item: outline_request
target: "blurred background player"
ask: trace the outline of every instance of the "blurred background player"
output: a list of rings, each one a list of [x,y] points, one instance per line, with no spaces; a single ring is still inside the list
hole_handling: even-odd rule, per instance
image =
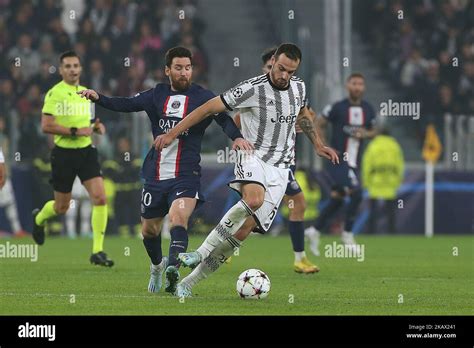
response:
[[[11,182],[8,177],[7,173],[7,169],[5,164],[5,160],[2,147],[0,147],[0,207],[5,209],[5,214],[10,224],[11,229],[14,237],[19,238],[25,237],[27,234],[23,229],[20,223],[18,216],[16,201],[13,190]]]
[[[123,237],[128,238],[141,235],[141,226],[140,217],[136,210],[131,209],[130,205],[134,202],[140,202],[142,185],[139,179],[142,162],[141,158],[132,158],[132,153],[130,141],[127,137],[120,136],[117,141],[115,154],[115,158],[104,162],[104,173],[113,181],[115,194],[114,199],[114,210],[116,223],[119,235]]]
[[[347,78],[346,85],[348,97],[324,108],[322,116],[317,119],[318,128],[325,129],[330,122],[332,126],[332,134],[330,143],[339,153],[343,160],[339,165],[328,164],[328,171],[333,183],[329,202],[322,210],[314,225],[304,231],[311,241],[311,250],[319,256],[319,245],[320,231],[325,228],[328,222],[344,203],[345,196],[349,198],[346,214],[344,229],[341,235],[342,242],[347,245],[355,247],[356,243],[353,236],[352,229],[357,210],[362,199],[362,191],[359,178],[359,170],[363,143],[363,139],[375,137],[376,133],[375,125],[376,115],[372,106],[366,101],[362,99],[365,89],[365,80],[363,75],[359,73],[353,73]]]
[[[90,220],[91,216],[92,206],[91,206],[87,190],[82,186],[80,180],[76,176],[72,189],[72,201],[73,203],[65,214],[65,218],[66,232],[69,239],[74,239],[78,236],[77,221],[78,216],[80,217],[79,222],[79,232],[81,237],[92,237]]]
[[[4,188],[5,183],[7,179],[6,170],[5,159],[3,151],[3,150],[0,146],[0,190]]]
[[[12,183],[7,172],[8,170],[5,164],[5,159],[3,153],[4,146],[8,146],[8,142],[4,134],[5,126],[5,119],[0,116],[0,208],[5,209],[5,215],[10,225],[11,232],[13,233],[13,237],[18,238],[22,238],[28,235],[21,225],[18,214],[17,204],[14,193]]]
[[[298,273],[312,273],[319,272],[319,267],[312,263],[306,256],[304,242],[304,219],[306,204],[304,195],[299,184],[295,177],[296,164],[292,164],[290,168],[288,183],[283,201],[285,205],[289,208],[289,233],[291,238],[294,254],[294,270]],[[271,61],[278,47],[273,47],[263,52],[261,57],[262,61],[262,72],[267,75],[272,69]],[[234,116],[234,120],[239,128],[241,128],[240,112]],[[307,103],[308,110],[314,121],[316,114]],[[303,132],[296,124],[296,134]]]
[[[395,214],[397,207],[396,203],[397,191],[402,183],[404,176],[404,159],[402,149],[394,137],[390,136],[388,129],[384,126],[379,133],[368,145],[362,159],[362,184],[368,191],[370,208],[369,223],[368,230],[370,234],[376,233],[376,225],[377,217],[380,218],[382,214],[377,214],[377,202],[382,201],[384,205],[383,211],[387,217],[388,229],[389,233],[395,234]]]
[[[108,258],[103,249],[104,240],[107,223],[107,207],[104,186],[98,158],[97,150],[92,144],[91,136],[93,132],[100,134],[105,134],[105,127],[97,117],[91,128],[92,112],[90,102],[82,99],[77,95],[78,91],[86,89],[79,84],[82,68],[79,56],[73,51],[67,51],[60,56],[60,66],[59,71],[62,77],[62,81],[53,86],[46,94],[42,113],[41,126],[44,133],[54,135],[55,146],[51,153],[52,177],[51,182],[54,189],[54,200],[48,201],[41,210],[36,208],[33,212],[34,222],[33,238],[37,244],[42,245],[45,240],[44,224],[49,219],[55,216],[66,213],[70,206],[72,186],[77,175],[88,192],[93,204],[92,213],[93,246],[90,261],[93,264],[109,267],[113,266],[114,262]]]
[[[233,147],[250,149],[248,142],[243,139],[241,134],[230,116],[225,113],[219,114],[183,131],[170,147],[161,152],[157,152],[154,147],[150,149],[143,164],[142,173],[145,182],[142,194],[142,204],[141,209],[143,242],[151,261],[148,291],[155,293],[161,289],[163,271],[166,275],[165,291],[174,293],[180,276],[179,271],[178,253],[187,251],[188,242],[187,230],[189,218],[196,207],[205,202],[200,187],[200,151],[202,139],[206,129],[214,119],[234,143]],[[80,95],[110,110],[123,112],[146,111],[151,123],[154,138],[169,131],[190,112],[215,96],[213,93],[191,82],[193,69],[192,52],[185,47],[173,47],[166,54],[165,73],[169,79],[169,83],[161,83],[146,91],[137,94],[133,97],[108,97],[91,90],[82,91]],[[163,219],[169,213],[171,240],[169,250],[169,257],[162,257],[161,240],[161,230]]]

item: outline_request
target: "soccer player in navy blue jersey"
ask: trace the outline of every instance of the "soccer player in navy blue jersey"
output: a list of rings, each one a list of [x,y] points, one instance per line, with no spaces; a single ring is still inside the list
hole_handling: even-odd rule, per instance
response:
[[[162,284],[162,273],[166,274],[166,291],[174,294],[179,277],[177,254],[187,250],[188,240],[187,231],[189,218],[195,208],[204,202],[200,187],[200,156],[201,144],[205,130],[214,120],[220,125],[229,138],[233,140],[233,149],[252,150],[253,146],[245,140],[230,116],[223,112],[204,120],[184,131],[165,149],[159,153],[153,146],[145,158],[142,169],[142,176],[145,182],[142,194],[141,208],[143,241],[151,262],[151,274],[148,291],[158,293]],[[184,47],[176,47],[169,50],[166,54],[165,74],[169,77],[170,84],[159,83],[153,88],[130,97],[107,97],[92,90],[86,90],[79,93],[97,104],[114,111],[127,112],[145,111],[150,119],[154,138],[169,131],[188,114],[215,96],[212,92],[191,82],[192,76],[192,53]],[[169,213],[171,239],[168,258],[162,256],[160,233],[163,219]]]
[[[345,225],[341,237],[343,243],[352,247],[357,252],[356,243],[353,236],[352,229],[357,210],[362,199],[362,190],[360,185],[359,170],[363,143],[364,139],[373,137],[378,133],[375,127],[376,115],[372,106],[362,98],[365,91],[365,80],[363,75],[359,73],[353,73],[347,78],[346,85],[348,97],[331,105],[326,106],[322,113],[322,117],[317,118],[316,125],[324,130],[328,123],[332,123],[332,133],[330,145],[342,155],[343,161],[338,165],[328,164],[328,171],[333,184],[329,203],[323,208],[313,227],[309,228],[305,231],[311,241],[313,254],[319,255],[318,249],[320,232],[343,204],[345,196],[349,196],[349,202],[346,211]]]

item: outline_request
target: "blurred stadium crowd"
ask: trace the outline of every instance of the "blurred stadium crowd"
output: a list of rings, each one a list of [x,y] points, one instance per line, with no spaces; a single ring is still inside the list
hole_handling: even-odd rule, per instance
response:
[[[399,99],[405,101],[420,101],[422,117],[418,131],[418,136],[423,139],[426,122],[433,122],[441,135],[442,134],[443,116],[447,112],[455,114],[470,113],[474,110],[474,1],[468,0],[377,0],[367,2],[361,1],[357,2],[358,10],[363,12],[367,20],[362,22],[362,31],[370,40],[375,57],[384,74],[389,73],[389,78],[395,90],[399,92]]]
[[[0,100],[0,131],[3,140],[8,139],[10,115],[17,114],[20,132],[16,149],[22,154],[22,161],[32,161],[39,151],[44,153],[46,138],[40,131],[40,117],[44,93],[61,79],[57,71],[59,53],[73,48],[82,58],[83,70],[81,84],[109,95],[129,96],[148,88],[164,80],[164,53],[171,47],[182,44],[194,52],[194,82],[206,84],[207,58],[201,46],[199,34],[203,31],[203,23],[196,14],[195,0],[151,0],[147,1],[111,0],[88,1],[84,0],[64,1],[49,0],[33,1],[0,0],[0,7]],[[130,119],[117,117],[107,111],[97,108],[96,112],[108,129],[108,139],[114,141],[121,135],[127,135]],[[179,19],[179,10],[185,10],[185,19]]]
[[[107,95],[129,96],[168,80],[164,74],[164,54],[171,47],[181,45],[191,49],[194,56],[193,81],[206,86],[209,75],[209,60],[202,43],[205,25],[197,10],[198,0],[0,0],[0,144],[6,154],[21,153],[21,160],[12,161],[10,167],[21,167],[26,165],[31,172],[33,207],[38,207],[51,198],[49,148],[53,147],[52,139],[41,132],[41,111],[45,93],[61,79],[57,71],[59,53],[72,49],[81,56],[83,69],[81,84]],[[433,121],[442,139],[444,114],[470,114],[474,109],[474,0],[361,0],[353,2],[353,14],[358,14],[359,22],[354,27],[360,28],[362,36],[369,49],[368,55],[377,62],[380,80],[389,80],[397,99],[401,101],[420,101],[422,118],[403,130],[405,137],[412,137],[415,126],[420,146],[424,140],[426,123]],[[122,117],[98,106],[95,113],[107,127],[107,135],[99,139],[109,204],[109,228],[123,235],[133,234],[138,230],[139,218],[131,202],[139,204],[140,188],[138,177],[141,158],[124,161],[123,154],[131,151],[132,117]],[[313,209],[313,218],[317,214],[316,205],[322,195],[316,187],[311,198],[311,182],[304,191]],[[76,190],[74,198],[81,204],[81,214],[88,211],[86,194]],[[79,221],[85,231],[90,230],[85,223],[88,219],[77,216],[77,209],[75,215],[66,219],[66,225],[72,225]],[[62,225],[50,228],[61,234]],[[184,10],[184,19],[179,13]]]
[[[49,181],[51,174],[49,150],[53,145],[52,139],[41,132],[41,112],[45,93],[62,78],[57,72],[60,53],[73,48],[81,57],[83,69],[80,84],[109,95],[129,96],[168,80],[164,73],[164,54],[169,48],[180,45],[190,48],[194,55],[193,81],[206,85],[207,75],[207,57],[202,48],[199,34],[203,32],[204,23],[197,17],[195,0],[142,0],[138,1],[120,0],[42,0],[32,1],[0,0],[0,124],[0,143],[5,153],[11,155],[13,151],[21,154],[21,160],[14,163],[18,166],[28,166],[32,172],[33,190],[32,194],[33,206],[39,206],[53,197]],[[102,168],[106,184],[109,203],[109,232],[125,235],[135,234],[139,220],[137,213],[141,190],[139,179],[141,159],[124,160],[124,153],[131,152],[130,137],[132,117],[121,117],[110,111],[97,107],[96,114],[107,127],[107,135],[97,138],[103,161]],[[73,197],[78,203],[78,209],[72,210],[65,220],[57,219],[47,226],[50,233],[61,233],[66,225],[68,234],[73,237],[72,226],[78,222],[78,230],[90,232],[87,195],[77,181],[73,190]],[[179,13],[184,9],[184,19]]]

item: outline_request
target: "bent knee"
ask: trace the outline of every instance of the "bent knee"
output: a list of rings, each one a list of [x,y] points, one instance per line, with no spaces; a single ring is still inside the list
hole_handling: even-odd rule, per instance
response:
[[[245,202],[252,211],[255,211],[261,207],[264,201],[263,197],[248,197],[244,199]]]
[[[187,218],[182,216],[179,214],[171,214],[169,215],[170,223],[171,227],[178,226],[182,226],[187,229],[188,224],[188,220]]]
[[[142,228],[142,236],[145,238],[153,238],[159,235],[160,230],[155,228],[144,226]]]

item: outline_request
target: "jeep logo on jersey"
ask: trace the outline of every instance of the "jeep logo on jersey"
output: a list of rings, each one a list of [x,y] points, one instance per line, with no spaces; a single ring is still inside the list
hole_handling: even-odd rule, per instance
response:
[[[278,114],[277,115],[277,116],[269,120],[273,123],[286,123],[291,124],[295,122],[297,117],[296,115],[290,115],[286,116]]]

